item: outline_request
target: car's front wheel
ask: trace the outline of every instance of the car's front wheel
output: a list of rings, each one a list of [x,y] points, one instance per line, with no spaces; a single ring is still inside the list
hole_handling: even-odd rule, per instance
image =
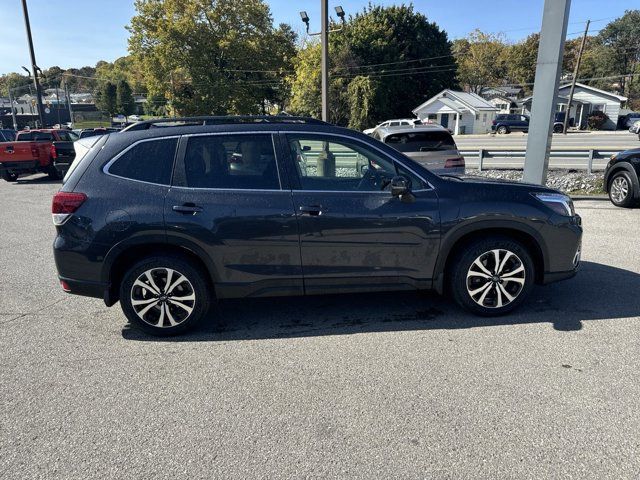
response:
[[[477,240],[468,245],[455,257],[449,275],[449,287],[455,301],[464,308],[478,315],[485,316],[496,316],[506,314],[519,306],[530,293],[534,279],[534,265],[531,255],[522,244],[510,238],[497,236]]]
[[[187,260],[177,256],[158,256],[143,259],[126,272],[120,286],[120,300],[123,311],[131,323],[142,330],[153,335],[168,336],[182,333],[194,327],[206,314],[209,308],[210,296],[206,274]]]
[[[630,174],[625,171],[621,171],[614,174],[610,181],[608,190],[610,199],[613,204],[620,207],[631,207],[633,204],[634,191],[633,190],[633,183]]]
[[[497,133],[500,134],[505,134],[509,133],[509,131],[507,127],[503,125],[504,126],[499,126],[497,129]]]

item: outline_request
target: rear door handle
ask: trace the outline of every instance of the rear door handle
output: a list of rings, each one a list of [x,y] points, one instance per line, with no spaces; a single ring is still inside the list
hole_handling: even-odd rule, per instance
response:
[[[316,216],[320,216],[321,215],[323,211],[323,207],[320,205],[313,205],[311,206],[301,206],[300,205],[299,210],[302,215]]]
[[[186,203],[182,205],[175,205],[172,207],[174,212],[175,211],[181,213],[188,214],[192,214],[192,215],[203,211],[203,208],[192,203]]]

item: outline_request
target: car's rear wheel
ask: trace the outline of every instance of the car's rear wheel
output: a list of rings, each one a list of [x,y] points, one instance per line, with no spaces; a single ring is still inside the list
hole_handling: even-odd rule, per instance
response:
[[[18,174],[11,172],[6,171],[2,173],[2,177],[5,181],[10,182],[16,182],[18,178]]]
[[[563,131],[563,125],[561,124],[555,124],[553,128],[553,132],[556,133],[562,133]]]
[[[499,126],[497,129],[497,133],[500,134],[505,134],[509,133],[509,131],[507,127],[503,125],[504,126]]]
[[[532,258],[527,249],[520,243],[507,237],[496,236],[477,240],[468,245],[455,257],[449,273],[449,287],[455,301],[464,308],[478,315],[485,316],[497,316],[505,314],[518,307],[530,293],[534,279],[534,266]]]
[[[120,299],[122,310],[133,325],[150,334],[160,336],[168,336],[182,333],[194,327],[207,313],[210,301],[208,284],[204,272],[185,259],[175,256],[160,256],[143,259],[126,272],[120,286]]]
[[[610,199],[613,204],[620,207],[631,207],[633,204],[634,193],[632,180],[630,174],[625,171],[621,171],[614,174],[610,181],[608,190]]]
[[[47,168],[47,172],[46,172],[50,179],[55,180],[59,180],[62,178],[60,174],[56,168],[52,165],[51,165]]]

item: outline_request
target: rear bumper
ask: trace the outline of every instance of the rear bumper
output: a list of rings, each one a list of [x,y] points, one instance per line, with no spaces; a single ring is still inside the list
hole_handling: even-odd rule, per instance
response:
[[[68,293],[78,295],[91,297],[105,299],[105,294],[108,290],[108,285],[100,282],[92,282],[90,281],[73,279],[59,276],[59,280],[65,284],[64,290]]]

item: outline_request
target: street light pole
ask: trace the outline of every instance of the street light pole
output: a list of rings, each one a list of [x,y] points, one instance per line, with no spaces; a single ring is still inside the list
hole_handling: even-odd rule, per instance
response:
[[[321,94],[322,100],[322,120],[328,123],[329,115],[329,107],[328,103],[329,95],[328,88],[329,90],[329,27],[328,0],[321,0],[321,45],[322,55],[321,59],[322,83],[322,90]]]
[[[14,130],[18,130],[17,122],[14,107],[12,94],[11,92],[12,88],[10,87],[8,88],[11,113],[13,125]]]
[[[40,123],[41,128],[45,126],[44,120],[42,98],[40,85],[38,79],[38,68],[36,62],[29,19],[28,10],[26,0],[22,0],[23,11],[24,15],[25,25],[28,39],[34,83],[36,91],[36,96],[37,106]]]

